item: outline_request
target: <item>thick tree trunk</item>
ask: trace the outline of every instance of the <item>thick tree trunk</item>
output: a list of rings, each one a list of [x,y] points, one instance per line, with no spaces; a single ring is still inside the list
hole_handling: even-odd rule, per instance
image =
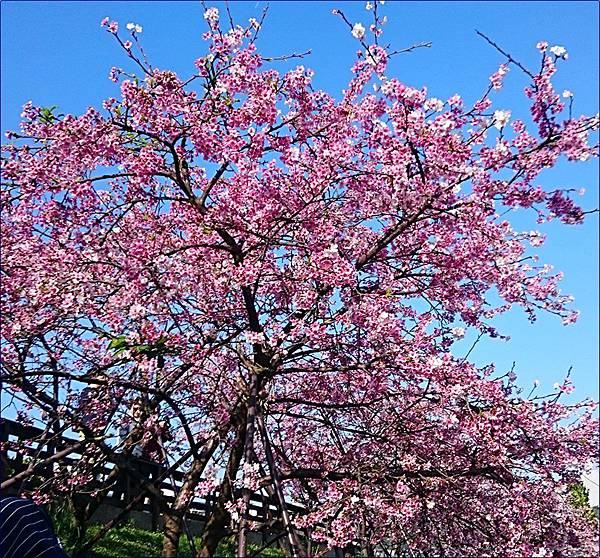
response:
[[[162,555],[166,557],[170,557],[177,556],[183,523],[183,514],[177,510],[173,509],[164,514],[163,540]]]
[[[230,520],[230,513],[224,508],[224,503],[219,499],[212,513],[210,518],[205,527],[204,534],[201,547],[198,552],[198,557],[213,557],[219,544],[226,534],[226,528]]]
[[[190,468],[183,479],[183,483],[172,506],[164,514],[163,543],[162,555],[166,557],[177,556],[180,538],[183,530],[185,512],[193,498],[195,489],[201,479],[201,475],[219,444],[220,439],[231,426],[228,424],[215,433],[204,445],[198,454],[194,459]]]
[[[209,557],[213,556],[219,543],[226,534],[226,529],[231,517],[225,506],[226,503],[232,500],[233,492],[233,486],[242,457],[244,450],[246,435],[246,425],[242,420],[238,428],[236,438],[231,449],[223,481],[220,487],[219,496],[209,519],[204,528],[202,540],[202,545],[198,552],[198,557]]]
[[[163,542],[162,556],[169,557],[177,556],[181,535],[183,531],[183,523],[186,510],[193,497],[195,488],[198,483],[205,464],[195,460],[187,474],[181,488],[172,507],[164,513]]]

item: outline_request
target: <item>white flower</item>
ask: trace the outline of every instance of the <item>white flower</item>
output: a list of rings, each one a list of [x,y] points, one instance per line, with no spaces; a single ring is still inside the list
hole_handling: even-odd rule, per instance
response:
[[[431,501],[427,501],[426,506],[429,509],[433,509],[435,506],[436,505],[435,502]]]
[[[562,97],[565,98],[571,98],[573,97],[573,93],[569,90],[564,90],[562,94]]]
[[[453,128],[454,124],[452,120],[448,118],[437,117],[436,122],[442,130],[448,130],[452,128]]]
[[[511,111],[506,111],[498,110],[495,111],[493,116],[494,120],[494,127],[500,130],[507,124],[511,115]]]
[[[540,385],[540,381],[537,379],[535,379],[533,383],[534,388],[535,387],[538,387]]]
[[[368,10],[372,10],[374,6],[373,3],[369,2],[367,2],[365,6],[365,9]]]
[[[360,500],[360,498],[358,496],[354,495],[350,498],[351,503],[355,504],[359,502]]]
[[[365,52],[365,60],[368,64],[372,66],[376,66],[378,62],[378,57],[372,53],[368,50],[366,51]]]
[[[129,311],[129,315],[130,317],[135,319],[136,318],[143,317],[147,314],[145,307],[141,305],[136,303],[131,306]]]
[[[560,384],[557,382],[556,381],[553,385],[554,389],[560,389]]]
[[[565,58],[567,57],[567,52],[565,48],[563,46],[555,45],[550,48],[550,52],[554,54],[555,56]]]
[[[509,148],[505,142],[498,141],[498,142],[495,149],[500,155],[505,156],[509,154],[510,153],[510,149]]]
[[[360,23],[356,23],[353,27],[351,33],[354,37],[360,40],[364,39],[365,33],[365,27]]]
[[[437,112],[441,112],[443,109],[444,102],[437,98],[429,98],[425,103],[425,108],[433,110]]]
[[[452,193],[457,194],[461,191],[461,187],[458,183],[457,185],[453,186],[452,191]]]
[[[429,358],[429,365],[433,368],[438,368],[443,365],[444,362],[443,359],[437,356],[435,356]]]
[[[140,25],[132,22],[130,22],[126,24],[126,28],[129,30],[139,34],[142,33],[143,29],[144,28]]]
[[[465,335],[465,329],[461,327],[456,327],[451,329],[451,331],[454,336],[458,338],[463,338]]]
[[[204,19],[211,22],[218,22],[219,18],[219,10],[215,7],[211,7],[206,10],[204,14]]]
[[[531,245],[535,247],[540,246],[544,244],[545,238],[542,234],[537,231],[530,231],[529,234],[529,241]]]

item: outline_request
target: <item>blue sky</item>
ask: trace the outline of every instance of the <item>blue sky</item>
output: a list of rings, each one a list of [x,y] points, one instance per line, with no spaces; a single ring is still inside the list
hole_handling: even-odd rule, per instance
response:
[[[105,15],[118,20],[123,27],[129,20],[143,25],[142,41],[154,66],[175,70],[181,77],[193,74],[193,60],[205,52],[201,34],[206,30],[200,2],[30,2],[4,0],[1,5],[2,55],[1,110],[2,130],[16,128],[21,107],[28,99],[42,106],[59,105],[60,112],[76,114],[119,92],[107,78],[112,65],[127,67],[127,61],[112,38],[98,24]],[[389,19],[383,39],[398,49],[429,40],[434,46],[396,57],[388,73],[417,88],[427,84],[431,95],[444,99],[458,92],[471,102],[487,87],[487,79],[503,58],[474,33],[476,28],[487,34],[525,65],[536,69],[540,61],[534,45],[540,40],[565,46],[570,54],[554,80],[558,91],[567,88],[575,93],[574,115],[598,112],[598,2],[391,2],[387,1],[382,11]],[[471,355],[477,363],[497,362],[499,370],[506,370],[515,362],[521,385],[529,387],[535,378],[542,380],[541,388],[549,389],[573,366],[572,378],[577,388],[571,399],[589,396],[598,399],[598,214],[589,216],[584,227],[567,227],[552,223],[539,229],[549,235],[546,245],[538,251],[542,260],[565,272],[563,291],[574,295],[582,316],[576,325],[564,328],[557,317],[541,315],[533,326],[518,309],[495,321],[503,333],[511,335],[511,342],[485,341]],[[330,13],[333,8],[341,8],[350,21],[368,23],[370,14],[364,10],[364,2],[271,2],[268,16],[258,44],[265,57],[312,50],[312,54],[300,63],[315,70],[314,85],[338,96],[348,80],[357,44],[344,24]],[[586,164],[563,164],[543,174],[540,181],[547,187],[587,188],[581,202],[587,210],[598,206],[598,166],[596,160]],[[506,78],[505,87],[495,98],[498,108],[511,108],[514,116],[527,117],[527,107],[522,91],[527,81],[513,69]],[[231,11],[239,23],[260,15],[267,2],[231,2]],[[531,217],[517,215],[514,222],[526,231],[536,227]],[[223,12],[223,2],[211,2]]]

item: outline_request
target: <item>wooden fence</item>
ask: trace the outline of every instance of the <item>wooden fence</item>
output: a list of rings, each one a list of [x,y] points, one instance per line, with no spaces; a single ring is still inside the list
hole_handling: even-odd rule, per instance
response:
[[[24,448],[24,452],[3,449],[0,456],[2,463],[1,481],[20,473],[28,468],[30,459],[41,461],[66,448],[77,443],[78,439],[61,436],[59,441],[54,437],[50,438],[43,430],[6,419],[0,419],[0,442],[18,442]],[[160,464],[140,458],[130,457],[128,464],[138,472],[137,479],[126,472],[122,472],[119,479],[103,501],[103,505],[114,508],[114,516],[127,505],[131,498],[139,493],[140,477],[151,482],[165,471]],[[273,533],[273,520],[280,515],[274,500],[266,495],[256,492],[252,497],[248,511],[248,519],[259,524],[258,531],[268,530]],[[188,521],[204,523],[207,519],[219,493],[214,493],[203,498],[195,497],[189,507],[186,517]],[[74,467],[80,459],[86,459],[84,447],[81,451],[74,451],[57,462],[40,467],[35,474],[38,480],[52,478],[55,474],[55,467]],[[173,501],[183,480],[184,473],[178,469],[155,484],[160,490],[168,507]],[[156,529],[159,525],[160,513],[159,507],[152,497],[146,497],[135,509],[150,515],[152,528]],[[94,471],[94,478],[85,487],[92,489],[102,487],[102,481],[116,464],[109,459],[105,459]],[[32,478],[22,480],[7,492],[15,494],[24,489],[30,491]],[[293,513],[303,513],[305,508],[289,502],[288,510]]]

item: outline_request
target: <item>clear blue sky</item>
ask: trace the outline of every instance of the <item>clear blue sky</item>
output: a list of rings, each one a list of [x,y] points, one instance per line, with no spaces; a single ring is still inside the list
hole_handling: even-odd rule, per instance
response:
[[[106,78],[112,65],[127,67],[127,61],[112,38],[98,26],[101,19],[107,15],[124,25],[131,20],[144,26],[142,41],[155,67],[172,69],[184,77],[194,72],[193,60],[205,51],[200,35],[206,30],[200,2],[39,2],[5,1],[1,3],[2,27],[2,54],[1,113],[3,130],[16,128],[21,107],[28,99],[42,106],[59,105],[61,112],[80,113],[89,105],[98,106],[105,97],[117,95],[117,87]],[[509,50],[517,59],[535,69],[539,61],[535,45],[540,39],[567,47],[570,57],[557,74],[556,89],[568,88],[575,93],[575,114],[598,112],[598,2],[392,2],[388,1],[382,10],[390,18],[383,37],[398,49],[429,40],[434,46],[395,58],[390,73],[411,86],[427,85],[431,95],[444,99],[457,92],[472,101],[487,86],[487,79],[503,59],[477,36],[473,30],[479,29]],[[508,369],[515,360],[521,384],[528,387],[537,377],[548,390],[573,365],[572,377],[577,388],[572,399],[598,395],[598,214],[590,216],[584,226],[569,228],[553,224],[540,228],[550,239],[539,252],[543,260],[566,272],[562,290],[574,295],[582,316],[576,325],[565,328],[555,316],[543,316],[532,326],[518,309],[495,322],[512,338],[510,342],[487,341],[478,346],[472,357],[479,363],[496,362],[500,370]],[[341,8],[351,21],[369,21],[363,2],[271,2],[267,20],[258,44],[265,57],[312,49],[312,55],[301,63],[315,69],[315,85],[337,95],[347,82],[357,44],[339,19],[330,14],[333,8]],[[588,164],[563,164],[541,176],[545,186],[586,187],[587,193],[581,200],[586,209],[598,207],[598,166],[596,160]],[[508,76],[505,89],[497,97],[500,108],[513,108],[513,116],[528,116],[522,90],[526,82],[514,69]],[[259,16],[266,2],[231,2],[232,13],[239,22]],[[536,226],[530,218],[517,217],[517,224],[528,231]],[[224,11],[222,2],[207,3]]]

